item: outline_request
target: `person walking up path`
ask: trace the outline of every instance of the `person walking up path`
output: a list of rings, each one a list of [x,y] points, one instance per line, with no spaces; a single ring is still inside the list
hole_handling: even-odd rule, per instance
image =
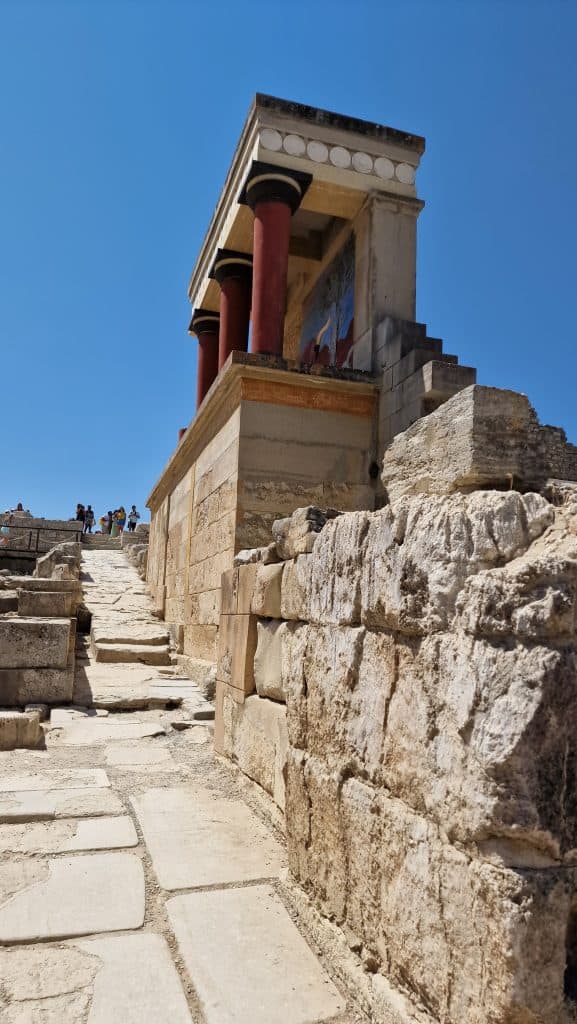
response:
[[[128,514],[128,532],[134,532],[136,528],[137,522],[140,518],[140,513],[136,509],[135,505],[133,504],[129,513]]]

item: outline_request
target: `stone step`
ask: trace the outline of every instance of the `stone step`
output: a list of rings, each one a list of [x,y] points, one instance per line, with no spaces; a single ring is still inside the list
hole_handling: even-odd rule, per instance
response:
[[[121,537],[114,537],[104,534],[100,535],[96,534],[83,534],[81,543],[86,549],[101,550],[121,550]]]
[[[167,645],[130,644],[126,643],[117,644],[93,644],[94,655],[97,662],[120,663],[139,663],[149,665],[167,665],[171,664],[170,649]]]
[[[166,628],[157,623],[151,624],[144,622],[137,623],[107,620],[96,620],[92,619],[91,637],[93,644],[136,644],[142,646],[169,646],[169,635]]]

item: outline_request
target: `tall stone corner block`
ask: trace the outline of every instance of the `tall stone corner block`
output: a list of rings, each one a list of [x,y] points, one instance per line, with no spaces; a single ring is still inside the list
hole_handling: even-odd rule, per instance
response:
[[[251,292],[253,260],[251,254],[225,249],[218,249],[209,276],[217,281],[220,287],[220,316],[218,370],[222,369],[230,354],[235,351],[247,351],[251,308]]]
[[[243,700],[245,696],[255,691],[254,670],[254,660],[257,643],[257,624],[256,616],[239,614],[234,615],[221,615],[220,620],[218,643],[217,670],[217,680],[226,683],[236,691],[237,699]]]
[[[219,333],[220,319],[219,314],[213,311],[197,308],[194,312],[188,329],[188,333],[197,337],[199,346],[198,353],[197,380],[197,410],[208,392],[218,373],[219,347]]]
[[[254,160],[240,196],[240,202],[248,204],[254,213],[252,328],[252,352],[257,353],[269,353],[282,356],[283,348],[290,232],[292,215],[298,209],[312,179],[311,174]]]
[[[232,615],[239,614],[246,615],[251,614],[253,601],[253,593],[256,583],[257,569],[262,568],[256,564],[248,564],[225,571],[221,577],[221,615]]]

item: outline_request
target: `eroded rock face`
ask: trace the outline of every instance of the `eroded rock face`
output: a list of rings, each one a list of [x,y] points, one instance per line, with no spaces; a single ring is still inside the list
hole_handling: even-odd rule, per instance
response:
[[[431,1021],[455,1024],[566,1024],[576,1008],[564,995],[574,987],[573,911],[577,882],[577,513],[571,500],[556,509],[537,493],[478,491],[467,494],[406,496],[377,513],[349,513],[325,525],[310,552],[284,564],[281,589],[281,615],[294,621],[283,636],[282,677],[288,732],[286,819],[291,870],[324,912],[354,936],[364,962],[406,993]]]

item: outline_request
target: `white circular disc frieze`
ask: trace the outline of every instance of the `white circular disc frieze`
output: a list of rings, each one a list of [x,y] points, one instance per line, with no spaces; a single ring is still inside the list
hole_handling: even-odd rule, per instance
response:
[[[261,130],[260,135],[260,140],[264,148],[269,150],[276,151],[280,150],[282,147],[282,138],[279,132],[273,129],[266,128]]]
[[[314,141],[310,141],[307,146],[307,153],[311,160],[321,163],[324,162],[328,159],[328,149],[326,145],[320,142]]]
[[[343,147],[339,146],[333,146],[330,151],[330,160],[333,165],[339,168],[348,168],[351,162],[351,156],[349,151]]]
[[[283,147],[286,152],[291,155],[300,157],[305,153],[306,147],[304,139],[300,136],[293,134],[287,134],[283,141]]]
[[[387,157],[380,157],[375,160],[374,167],[375,173],[380,177],[384,179],[391,179],[394,175],[394,164]]]
[[[373,166],[373,160],[371,156],[363,152],[355,152],[352,157],[352,163],[355,170],[361,173],[371,173]]]
[[[398,180],[403,183],[408,184],[413,184],[415,179],[415,169],[411,166],[405,163],[401,163],[397,165],[395,173]]]

